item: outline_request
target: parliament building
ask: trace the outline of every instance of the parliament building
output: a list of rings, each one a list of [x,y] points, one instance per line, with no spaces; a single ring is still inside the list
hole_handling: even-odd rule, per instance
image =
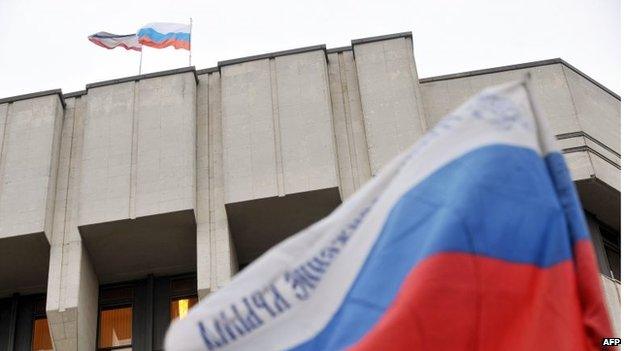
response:
[[[0,351],[35,350],[163,350],[163,337],[171,320],[183,317],[198,300],[226,285],[231,277],[272,246],[330,213],[381,169],[392,158],[426,133],[438,120],[485,87],[523,78],[530,71],[538,102],[550,122],[572,174],[587,217],[601,271],[605,300],[615,329],[620,330],[620,97],[560,58],[421,79],[417,75],[411,32],[353,40],[349,46],[329,49],[321,45],[222,61],[210,69],[184,68],[87,84],[84,91],[65,93],[58,89],[0,99]]]

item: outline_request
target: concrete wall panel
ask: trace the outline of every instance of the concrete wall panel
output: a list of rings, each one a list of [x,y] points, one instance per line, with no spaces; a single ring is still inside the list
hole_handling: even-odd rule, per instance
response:
[[[3,136],[0,148],[0,238],[23,234],[45,233],[48,239],[51,234],[54,204],[53,203],[55,189],[60,133],[62,121],[62,105],[57,95],[48,95],[41,97],[18,101],[8,104],[3,104],[0,112]]]
[[[620,190],[620,170],[607,161],[601,157],[595,154],[590,152],[589,154],[591,162],[594,168],[596,177],[605,183],[619,192]]]
[[[130,195],[134,197],[134,217],[139,217],[195,208],[195,169],[196,123],[195,119],[196,105],[196,85],[193,73],[187,73],[142,80],[138,82],[137,119],[136,177],[133,186],[137,191]]]
[[[568,166],[572,179],[575,181],[591,178],[595,173],[595,171],[592,165],[589,153],[585,151],[576,152],[568,153],[564,154],[564,157]]]
[[[78,225],[111,221],[128,218],[130,213],[131,171],[133,136],[133,121],[135,94],[135,82],[128,82],[120,84],[93,88],[88,91],[84,124],[84,139],[81,166],[79,209]]]
[[[483,74],[460,78],[428,82],[421,84],[429,126],[432,126],[443,117],[452,111],[472,96],[487,87],[523,79],[530,72],[537,102],[548,119],[555,134],[574,132],[580,130],[580,125],[576,117],[573,103],[562,68],[561,63],[543,66],[499,72],[488,74]]]
[[[411,145],[423,134],[426,127],[426,123],[414,61],[411,38],[398,38],[389,40],[378,41],[353,45],[366,133],[369,151],[371,169],[373,174],[377,173],[383,165]]]
[[[195,125],[196,93],[194,76],[191,72],[93,88],[89,90],[85,121],[80,200],[79,225],[107,222],[195,208]]]
[[[575,110],[582,130],[603,143],[620,154],[620,101],[616,98],[566,66],[562,66],[574,103]]]
[[[308,52],[244,62],[226,66],[221,68],[224,162],[226,203],[250,200],[337,186],[338,182],[337,175],[327,69],[323,50]]]
[[[317,189],[334,187],[338,186],[330,95],[325,52],[319,51],[276,57],[274,61],[274,84],[277,97],[278,125],[278,138],[283,178],[283,194],[292,194]]]
[[[235,202],[253,198],[275,196],[278,192],[275,139],[276,135],[274,130],[271,73],[269,59],[265,59],[222,67],[221,72],[221,90],[223,125],[223,137],[225,184],[225,194],[226,202]]]

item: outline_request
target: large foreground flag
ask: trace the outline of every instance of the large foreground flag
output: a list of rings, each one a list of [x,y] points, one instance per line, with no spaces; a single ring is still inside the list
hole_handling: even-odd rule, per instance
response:
[[[106,32],[98,32],[88,37],[88,40],[99,46],[109,49],[113,49],[120,46],[128,50],[142,51],[142,47],[138,40],[137,34],[118,35]]]
[[[273,248],[232,279],[227,286],[213,293],[192,309],[185,319],[174,322],[167,334],[166,350],[483,350],[600,350],[601,338],[612,336],[607,313],[604,307],[596,261],[579,201],[564,161],[533,102],[525,81],[486,89],[446,117],[406,152],[398,157],[329,216]]]
[[[190,50],[190,36],[191,28],[189,24],[169,23],[149,23],[141,28],[138,32],[139,42],[144,45],[156,48],[164,48],[172,45],[175,49],[183,49]]]

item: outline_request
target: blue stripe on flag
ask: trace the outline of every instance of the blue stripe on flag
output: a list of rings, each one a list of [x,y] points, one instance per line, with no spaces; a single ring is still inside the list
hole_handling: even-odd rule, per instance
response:
[[[147,37],[154,42],[159,43],[171,39],[179,41],[185,41],[190,42],[190,33],[180,32],[163,34],[158,32],[151,28],[141,28],[137,34],[139,38]]]
[[[545,160],[532,150],[511,146],[495,145],[481,148],[467,154],[443,167],[403,195],[391,211],[379,236],[347,296],[331,320],[318,335],[291,350],[339,350],[353,344],[369,331],[389,307],[405,278],[422,260],[437,253],[451,252],[472,254],[546,268],[572,258],[572,246],[575,241],[589,238],[562,155],[558,153],[548,155]],[[571,226],[576,228],[570,239],[565,211],[574,211]]]

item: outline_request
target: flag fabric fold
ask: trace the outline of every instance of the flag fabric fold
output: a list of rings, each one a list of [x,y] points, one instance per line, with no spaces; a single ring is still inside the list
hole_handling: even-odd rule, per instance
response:
[[[118,35],[102,31],[88,36],[88,40],[99,46],[109,49],[113,49],[117,47],[122,47],[128,50],[142,51],[142,47],[138,40],[137,34]]]
[[[274,247],[233,278],[227,286],[211,294],[190,311],[186,318],[173,323],[166,337],[166,350],[601,350],[601,338],[613,336],[602,296],[596,260],[581,206],[562,155],[554,145],[554,140],[532,97],[526,82],[516,82],[484,90],[450,114],[327,217]]]
[[[147,46],[157,48],[164,48],[172,45],[175,49],[181,49],[190,50],[191,41],[190,43],[191,28],[189,24],[169,23],[149,23],[142,27],[137,33],[140,43]]]

